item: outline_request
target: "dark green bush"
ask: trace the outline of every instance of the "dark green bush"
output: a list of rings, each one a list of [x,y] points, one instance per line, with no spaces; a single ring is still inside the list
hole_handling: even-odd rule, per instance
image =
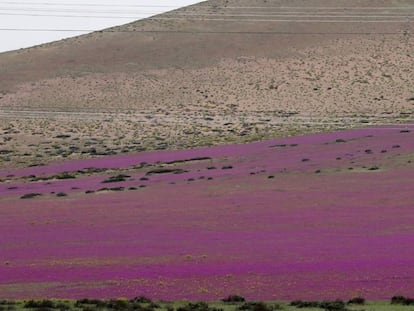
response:
[[[341,300],[327,301],[320,301],[322,302],[316,301],[307,301],[295,300],[297,301],[292,301],[289,305],[294,306],[297,308],[320,308],[324,309],[328,311],[342,311],[346,310],[345,306],[345,302]]]
[[[365,299],[361,297],[355,297],[351,299],[348,302],[348,304],[357,304],[361,305],[365,303]]]
[[[109,178],[101,182],[103,183],[107,183],[122,182],[127,180],[125,179],[131,177],[128,175],[120,174],[118,175],[109,177]]]
[[[25,301],[24,308],[42,309],[46,309],[46,308],[50,309],[54,309],[56,306],[54,302],[50,300],[42,300],[38,301],[34,300],[30,300],[26,302]]]
[[[411,305],[414,305],[414,300],[413,298],[409,298],[402,296],[393,296],[391,299],[391,304]]]
[[[328,311],[337,311],[346,310],[345,307],[345,302],[344,302],[341,300],[337,300],[333,301],[322,301],[319,306],[319,307],[324,309]]]
[[[291,306],[295,306],[297,308],[318,308],[319,306],[319,302],[317,301],[309,301],[295,300],[290,303]]]
[[[197,302],[193,303],[189,303],[185,306],[177,308],[177,311],[223,311],[222,309],[214,308],[215,307],[210,307],[207,303],[203,302]]]
[[[42,196],[41,195],[40,193],[27,193],[29,194],[25,194],[19,198],[22,199],[29,199],[34,198],[38,196]]]
[[[221,300],[224,302],[244,302],[247,300],[243,297],[238,295],[231,295]]]
[[[239,306],[237,310],[250,311],[273,311],[274,309],[274,307],[268,305],[263,302],[247,302],[240,306]]]
[[[131,302],[144,303],[150,303],[152,302],[151,299],[148,298],[144,296],[140,296],[138,297],[133,298],[135,299],[130,300]]]

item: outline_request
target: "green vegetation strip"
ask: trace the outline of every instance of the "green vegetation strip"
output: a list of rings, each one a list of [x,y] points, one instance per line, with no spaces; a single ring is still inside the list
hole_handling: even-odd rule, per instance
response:
[[[96,299],[64,300],[51,300],[47,299],[39,300],[28,300],[18,301],[0,300],[0,311],[13,310],[53,311],[51,310],[67,311],[71,310],[78,311],[111,310],[161,311],[274,311],[279,310],[292,311],[299,310],[303,311],[310,310],[341,311],[365,311],[369,310],[382,311],[408,311],[413,309],[414,303],[414,299],[401,296],[393,296],[389,302],[367,302],[363,297],[357,297],[353,298],[348,301],[338,300],[314,301],[307,301],[297,300],[290,302],[271,302],[247,301],[241,296],[233,295],[216,302],[186,302],[154,301],[142,296],[131,299],[116,299],[104,300]]]

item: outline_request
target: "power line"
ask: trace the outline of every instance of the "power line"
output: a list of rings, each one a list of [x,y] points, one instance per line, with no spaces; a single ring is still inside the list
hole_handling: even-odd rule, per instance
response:
[[[82,18],[95,18],[100,19],[98,18],[111,19],[119,19],[121,18],[130,19],[134,20],[143,18],[148,17],[148,15],[142,16],[114,16],[116,15],[111,16],[107,16],[87,15],[59,15],[41,14],[21,13],[15,13],[17,14],[9,13],[0,13],[0,16],[21,16],[42,17],[61,17]]]
[[[78,18],[82,18],[111,19],[134,19],[132,20],[140,19],[148,17],[148,15],[140,16],[103,16],[83,15],[57,15],[29,13],[1,13],[0,11],[0,16],[18,16],[39,17],[53,17]],[[153,13],[149,13],[147,14],[151,14]]]
[[[412,22],[406,19],[402,20],[325,20],[321,19],[317,20],[313,20],[307,19],[309,20],[281,19],[236,19],[214,18],[193,18],[171,17],[155,17],[151,20],[176,20],[199,21],[216,21],[239,22],[289,22],[312,23],[357,23],[355,22],[362,23],[403,23]]]
[[[338,7],[340,6],[333,7],[329,7],[311,6],[313,7],[297,6],[223,6],[213,6],[199,5],[198,8],[207,7],[217,9],[295,9],[318,10],[400,10],[413,9],[414,11],[414,6],[394,7],[389,6],[385,7]]]
[[[296,14],[296,12],[289,12],[273,14],[227,14],[205,13],[202,14],[198,13],[172,13],[165,13],[166,17],[170,18],[176,16],[184,17],[189,16],[202,17],[207,16],[212,17],[216,16],[221,17],[305,17],[309,18],[324,17],[347,18],[404,18],[414,18],[414,14],[412,15],[406,15],[408,14],[400,15],[381,14],[377,15],[330,15],[308,14],[305,13],[301,14]],[[0,12],[0,15],[18,16],[22,16],[63,17],[87,17],[120,18],[141,18],[138,16],[126,16],[114,15],[110,16],[90,15],[70,15],[52,14],[18,13],[4,13]],[[152,15],[153,14],[160,14],[164,12],[142,12],[138,14]],[[98,12],[94,14],[102,14]],[[130,14],[129,12],[124,14]]]
[[[30,8],[16,8],[18,9],[4,7],[0,7],[0,11],[7,11],[28,12],[43,12],[64,13],[91,13],[95,14],[106,13],[112,14],[111,13],[123,14],[144,13],[148,13],[157,14],[165,12],[165,11],[149,12],[141,11],[143,10],[137,11],[129,11],[115,10],[107,11],[109,10],[104,11],[100,10],[101,11],[93,10],[87,10],[65,9],[52,9]]]
[[[0,28],[0,31],[12,31],[35,32],[79,32],[122,33],[160,33],[183,34],[225,34],[248,35],[389,35],[410,36],[414,33],[408,32],[293,32],[271,31],[185,31],[163,30],[126,30],[108,29],[104,30],[84,29],[45,29],[23,28]]]
[[[376,17],[403,18],[409,18],[414,17],[414,12],[410,14],[380,13],[366,14],[368,13],[350,14],[343,15],[344,13],[339,13],[315,14],[307,12],[291,12],[261,13],[216,13],[208,12],[204,13],[180,12],[166,12],[162,11],[154,12],[141,11],[137,14],[159,14],[163,13],[168,17],[180,16],[182,17],[191,16],[200,17],[207,16],[230,17],[293,17],[353,17],[367,17],[372,18]],[[32,12],[30,11],[40,12],[75,13],[92,13],[96,14],[111,13],[117,13],[120,11],[75,11],[67,10],[69,11],[41,10],[12,10],[0,8],[0,11],[15,11]],[[0,13],[3,15],[19,15],[17,14],[26,15],[23,13]],[[135,14],[129,11],[121,14]],[[55,16],[53,13],[48,16]],[[123,17],[118,15],[113,17]],[[78,15],[70,15],[75,17]]]
[[[352,7],[330,6],[332,7],[315,6],[309,7],[303,6],[297,7],[299,6],[224,6],[208,5],[198,4],[197,7],[200,8],[228,9],[258,9],[269,9],[273,8],[280,9],[291,9],[332,10],[395,10],[399,10],[414,9],[414,6],[399,6],[367,7],[368,6],[362,7]],[[119,4],[107,4],[85,3],[78,3],[80,4],[72,3],[36,2],[7,1],[1,1],[0,4],[26,5],[57,6],[87,6],[91,7],[95,6],[102,7],[154,7],[171,8],[175,8],[178,6],[162,5],[141,5]],[[203,0],[198,3],[204,2]]]
[[[96,4],[81,3],[77,4],[73,3],[64,3],[42,2],[35,2],[37,3],[30,2],[26,2],[6,1],[1,1],[0,4],[26,5],[30,5],[53,6],[75,6],[80,7],[84,6],[89,7],[129,7],[150,8],[177,8],[177,6],[161,5],[136,5],[114,4]]]

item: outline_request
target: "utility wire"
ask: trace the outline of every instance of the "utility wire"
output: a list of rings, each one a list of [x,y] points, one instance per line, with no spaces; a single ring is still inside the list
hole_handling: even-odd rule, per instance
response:
[[[177,8],[177,6],[163,5],[137,5],[115,4],[98,4],[78,3],[80,4],[72,3],[63,3],[43,2],[39,2],[35,3],[31,2],[27,2],[7,1],[0,1],[0,4],[26,5],[36,5],[47,6],[73,6],[80,7],[84,6],[89,7],[128,7],[149,8]]]
[[[107,13],[111,14],[112,13],[123,14],[144,13],[151,13],[156,14],[165,12],[166,11],[147,12],[142,10],[138,11],[124,10],[87,10],[65,9],[53,9],[31,8],[16,8],[0,7],[0,11],[7,11],[28,12],[41,12],[62,13],[92,13],[96,14],[103,13]]]
[[[247,35],[399,35],[410,36],[414,33],[405,31],[403,32],[292,32],[270,31],[185,31],[163,30],[126,30],[108,29],[104,30],[86,29],[44,29],[22,28],[0,28],[0,31],[12,31],[35,32],[79,32],[120,33],[161,33],[184,34],[224,34]]]
[[[0,11],[0,16],[19,16],[40,17],[52,17],[79,18],[85,18],[106,19],[141,19],[147,17],[148,17],[148,15],[142,16],[101,16],[95,15],[97,16],[89,15],[54,15],[46,14],[26,13],[1,13]]]
[[[148,14],[153,15],[165,13],[164,14],[167,17],[173,17],[177,16],[182,17],[190,16],[190,18],[207,16],[208,17],[277,17],[306,17],[310,18],[319,17],[326,17],[349,18],[414,18],[414,14],[389,14],[363,15],[357,14],[349,15],[338,15],[342,13],[330,15],[313,14],[305,13],[287,12],[271,14],[248,14],[238,13],[234,14],[212,13],[191,13],[169,12],[163,13],[165,12],[159,11],[161,12],[141,12],[137,14]],[[8,13],[0,12],[0,15],[21,16],[39,16],[62,17],[101,17],[98,15],[68,15],[52,14],[18,13]],[[123,18],[126,16],[116,15],[112,15],[109,17],[118,18]],[[95,14],[101,14],[101,12],[92,12]],[[129,12],[123,14],[135,14],[130,12]],[[46,13],[49,11],[45,11]]]
[[[397,10],[414,9],[414,6],[396,6],[370,7],[364,6],[366,7],[353,7],[333,6],[329,7],[317,6],[307,7],[303,6],[297,7],[299,6],[222,6],[199,4],[204,1],[200,1],[197,7],[200,8],[228,9],[240,8],[245,9],[253,9],[262,8],[267,10],[272,8],[279,9],[295,9],[328,10],[371,10]],[[113,7],[155,7],[170,8],[174,8],[177,6],[161,5],[141,5],[119,4],[107,4],[85,3],[71,3],[67,2],[65,3],[43,2],[32,2],[10,1],[0,1],[0,4],[27,5],[55,6],[84,6]]]

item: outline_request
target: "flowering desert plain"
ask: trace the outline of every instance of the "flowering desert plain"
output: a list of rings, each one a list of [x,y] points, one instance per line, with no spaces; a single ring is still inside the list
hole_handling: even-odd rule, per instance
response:
[[[159,299],[198,299],[211,300],[229,293],[239,293],[255,299],[294,299],[345,298],[362,295],[371,299],[386,299],[395,293],[409,295],[414,285],[412,260],[414,253],[413,243],[414,225],[412,183],[414,176],[414,126],[386,127],[303,136],[246,144],[196,149],[188,151],[165,151],[73,161],[19,170],[2,170],[0,188],[2,209],[1,226],[2,264],[0,268],[1,294],[8,298],[37,297],[79,298],[84,297],[127,297],[132,293],[139,293]]]
[[[384,301],[395,295],[414,295],[414,122],[414,52],[413,29],[414,7],[411,1],[321,1],[212,0],[117,28],[23,50],[0,54],[0,288],[0,299],[63,299],[131,297],[143,295],[158,300],[216,300],[235,293],[254,300],[316,300],[359,297]]]

